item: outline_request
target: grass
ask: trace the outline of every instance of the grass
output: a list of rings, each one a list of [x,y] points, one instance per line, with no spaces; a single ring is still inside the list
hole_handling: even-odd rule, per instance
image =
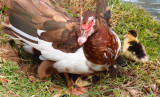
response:
[[[160,45],[159,47],[160,39],[160,23],[159,21],[155,21],[150,15],[150,14],[146,12],[146,10],[139,8],[131,4],[126,4],[116,1],[119,3],[114,4],[113,9],[111,6],[112,14],[112,21],[116,21],[114,22],[112,22],[113,28],[114,31],[118,33],[122,41],[123,39],[123,35],[127,33],[127,31],[131,30],[132,29],[136,30],[138,33],[139,40],[146,48],[146,50],[148,54],[149,55],[151,60],[158,59],[160,59],[160,54],[159,56],[160,50]]]
[[[116,78],[109,78],[107,75],[101,74],[101,81],[91,88],[88,93],[92,97],[103,96],[107,96],[112,95],[118,97],[124,96],[124,93],[128,93],[128,95],[136,96],[134,95],[142,96],[155,97],[160,95],[157,90],[157,92],[152,89],[152,85],[156,85],[156,88],[160,90],[159,86],[160,86],[157,80],[160,80],[160,45],[159,47],[160,41],[160,22],[155,20],[143,9],[137,7],[131,4],[125,4],[117,0],[110,0],[109,2],[108,9],[110,9],[112,13],[111,22],[112,28],[119,36],[123,44],[123,37],[127,32],[128,30],[135,29],[138,33],[139,40],[145,47],[147,52],[150,57],[150,62],[146,64],[141,64],[133,62],[127,60],[127,67],[120,67],[120,72],[128,77]],[[48,97],[52,96],[56,94],[56,89],[52,86],[57,85],[61,86],[61,91],[63,95],[67,87],[64,80],[60,76],[56,75],[51,82],[51,78],[47,78],[41,81],[32,76],[36,76],[36,73],[29,74],[20,70],[23,63],[18,65],[14,63],[6,61],[0,63],[0,97],[16,97],[14,96],[22,97],[30,97],[33,95],[36,97]],[[30,65],[35,61],[25,54],[24,54],[23,50],[19,49],[23,58],[28,66],[31,71],[33,66]],[[81,6],[83,9],[87,9],[91,7],[92,9],[96,7],[89,5]],[[72,7],[66,8],[73,14],[77,14],[77,11],[73,11]],[[74,5],[73,0],[69,2],[70,5]],[[128,86],[124,86],[125,84],[132,82]],[[67,7],[67,4],[62,6]],[[137,94],[133,91],[139,92]],[[78,10],[79,13],[82,10]],[[74,96],[69,95],[72,97]]]
[[[46,89],[47,86],[48,88],[48,85],[52,85],[53,83],[50,81],[49,80],[45,82],[39,82],[31,83],[24,73],[21,71],[19,71],[19,69],[18,65],[10,62],[5,62],[4,64],[0,66],[1,69],[0,70],[1,74],[3,71],[4,75],[3,73],[2,75],[6,77],[6,80],[9,82],[5,83],[1,82],[0,89],[1,87],[0,94],[1,96],[5,97],[9,96],[8,97],[12,96],[15,97],[13,96],[24,97],[29,97],[33,95],[43,97],[48,96],[52,96],[50,95],[55,93],[55,91],[51,91],[50,94]]]

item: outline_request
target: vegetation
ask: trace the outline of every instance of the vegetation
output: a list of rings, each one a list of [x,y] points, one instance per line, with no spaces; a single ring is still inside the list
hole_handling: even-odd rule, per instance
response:
[[[143,9],[139,8],[134,5],[130,4],[125,4],[117,0],[110,0],[108,5],[108,9],[110,9],[112,13],[111,21],[112,28],[119,36],[123,44],[123,37],[127,32],[128,30],[135,29],[138,33],[139,40],[145,47],[147,52],[150,57],[150,63],[144,64],[136,63],[126,59],[127,63],[127,67],[121,67],[120,70],[124,77],[118,78],[119,77],[113,78],[109,78],[107,75],[101,74],[101,80],[94,86],[90,89],[88,93],[91,97],[104,96],[125,96],[123,97],[132,96],[147,96],[152,97],[160,96],[160,45],[159,47],[160,41],[160,22],[155,20]],[[14,96],[22,97],[42,97],[59,96],[56,94],[60,94],[64,96],[65,92],[68,94],[66,87],[65,80],[58,75],[55,75],[51,78],[47,78],[42,80],[37,78],[37,72],[36,74],[37,65],[35,57],[30,58],[30,55],[25,54],[22,48],[17,48],[20,56],[20,60],[16,63],[9,61],[4,60],[3,56],[0,56],[0,97],[16,97]],[[95,6],[95,2],[91,2],[94,4],[89,4],[89,0],[83,0],[86,3],[77,3],[81,5],[79,5],[75,2],[73,2],[77,0],[65,0],[65,3],[61,3],[61,6],[65,6],[66,10],[74,16],[80,15],[78,14],[85,9],[90,9],[94,10]],[[4,45],[6,45],[6,42],[3,42],[8,38],[2,33],[1,42],[2,42],[0,48],[0,54],[3,55],[2,49],[4,49]],[[76,6],[76,8],[80,7],[83,9],[74,10]],[[1,11],[6,9],[9,7],[4,7]],[[73,97],[75,96],[69,95]]]

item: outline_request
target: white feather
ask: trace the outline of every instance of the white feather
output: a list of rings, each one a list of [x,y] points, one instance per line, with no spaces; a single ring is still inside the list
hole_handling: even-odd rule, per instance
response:
[[[41,30],[37,29],[37,34],[40,36],[43,32],[47,32],[45,30]]]
[[[119,46],[118,46],[116,55],[115,56],[115,60],[118,56],[118,54],[121,48],[121,42],[117,34],[112,30],[110,30],[116,37],[116,41],[118,41]]]
[[[81,21],[83,21],[83,16],[81,16]]]
[[[48,59],[44,58],[41,54],[39,57],[40,60],[46,60]]]
[[[39,42],[38,43],[38,44],[31,42],[21,37],[15,33],[17,37],[23,41],[28,44],[32,47],[40,51],[41,51],[42,55],[47,59],[51,60],[56,61],[60,60],[66,57],[67,54],[59,50],[55,49],[52,47],[52,43],[50,42],[45,41],[40,39],[36,37],[34,37],[25,33],[22,31],[16,28],[10,24],[10,26],[14,31],[23,36],[31,40]],[[51,56],[48,56],[49,55]]]
[[[31,46],[26,44],[27,43],[23,43],[23,47],[25,51],[31,54],[34,54],[33,50],[33,46],[32,48]]]

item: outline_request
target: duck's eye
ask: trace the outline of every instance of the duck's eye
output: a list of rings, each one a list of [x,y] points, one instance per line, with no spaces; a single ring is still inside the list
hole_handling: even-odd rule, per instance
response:
[[[94,21],[94,19],[93,19],[89,22],[93,23]]]
[[[92,18],[91,22],[95,21],[93,20]]]

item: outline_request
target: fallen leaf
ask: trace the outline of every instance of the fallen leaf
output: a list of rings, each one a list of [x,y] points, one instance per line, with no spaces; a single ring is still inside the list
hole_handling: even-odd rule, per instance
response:
[[[149,66],[149,64],[145,63],[144,62],[143,66]]]
[[[156,84],[152,84],[151,87],[151,88],[154,92],[158,89],[157,88]]]
[[[29,80],[34,83],[34,82],[38,82],[43,81],[39,79],[34,77],[35,76],[28,76]]]
[[[0,78],[0,81],[4,83],[7,83],[8,81],[2,78]]]
[[[71,92],[67,89],[65,89],[65,90],[60,87],[56,85],[53,85],[50,87],[56,91],[58,92],[54,95],[52,96],[55,97],[60,97],[62,93],[63,89],[65,93],[65,94],[69,95],[70,93]]]
[[[57,94],[53,95],[53,97],[60,97],[62,95],[60,94]]]
[[[130,97],[129,93],[127,91],[123,91],[122,96],[123,97]]]
[[[0,75],[0,78],[7,78],[4,76]]]
[[[127,91],[132,95],[130,96],[137,97],[137,94],[140,92],[136,89],[131,89],[127,88],[126,87]]]

